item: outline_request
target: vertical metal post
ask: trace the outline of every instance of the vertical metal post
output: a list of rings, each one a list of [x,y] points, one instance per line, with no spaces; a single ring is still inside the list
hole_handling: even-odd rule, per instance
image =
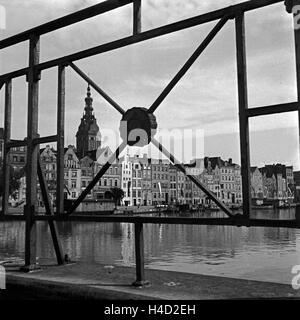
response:
[[[25,265],[23,270],[28,271],[36,267],[36,243],[37,239],[36,234],[36,225],[34,217],[37,198],[37,171],[38,149],[37,145],[35,145],[33,139],[38,138],[38,100],[39,82],[40,78],[34,66],[39,63],[39,55],[40,51],[39,46],[40,42],[39,37],[33,34],[30,38],[29,55],[29,68],[27,76],[28,88],[28,111],[27,134],[27,139],[28,143],[27,150],[26,177],[26,204],[24,211],[26,217],[25,240]]]
[[[3,158],[3,187],[2,210],[2,214],[3,216],[7,213],[8,209],[9,187],[10,174],[9,159],[10,155],[9,154],[9,149],[7,148],[7,144],[11,138],[11,124],[12,92],[12,81],[10,78],[5,84],[5,104],[4,127],[4,148],[3,153],[4,151]]]
[[[135,35],[140,33],[141,31],[141,0],[134,0],[133,3],[133,34]]]
[[[64,135],[65,113],[65,66],[58,66],[58,85],[57,108],[57,165],[57,179],[56,202],[56,213],[64,213]]]
[[[244,216],[249,218],[251,213],[251,208],[250,165],[249,131],[249,122],[248,118],[246,114],[246,109],[248,109],[247,77],[246,57],[245,36],[245,28],[244,13],[241,12],[235,17],[236,33],[237,66],[238,89],[239,111],[240,144],[241,164],[242,185],[243,205],[243,210]]]
[[[43,199],[45,206],[47,216],[48,215],[54,215],[53,208],[51,204],[47,183],[41,163],[40,157],[38,154],[38,175]],[[61,243],[58,234],[57,226],[55,221],[48,220],[48,222],[55,251],[58,265],[60,265],[64,264],[64,257]]]
[[[298,16],[300,12],[298,11],[293,10],[293,6],[298,5],[299,6],[300,5],[300,1],[299,0],[295,0],[291,4],[294,5],[289,9],[293,11],[294,25],[294,29],[295,49],[296,67],[296,71],[297,91],[298,113],[298,119],[299,139],[299,153],[300,151],[300,25],[299,16]]]
[[[135,223],[135,246],[136,266],[136,281],[132,284],[135,286],[141,286],[149,284],[149,282],[145,280],[144,263],[144,245],[143,228],[143,224],[141,223]]]

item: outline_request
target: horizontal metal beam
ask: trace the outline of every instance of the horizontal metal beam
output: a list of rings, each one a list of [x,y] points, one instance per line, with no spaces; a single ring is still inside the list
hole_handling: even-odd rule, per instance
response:
[[[6,143],[6,147],[7,149],[17,147],[27,146],[27,141],[25,140],[10,140],[10,142]]]
[[[252,117],[261,116],[279,113],[289,112],[298,111],[299,107],[299,103],[295,102],[291,103],[280,104],[274,105],[261,107],[249,108],[246,111],[246,116],[248,117]]]
[[[283,2],[283,0],[253,0],[214,11],[170,24],[144,32],[137,34],[104,44],[84,50],[62,57],[41,63],[36,66],[37,70],[41,71],[47,69],[60,65],[65,65],[71,62],[86,58],[102,53],[118,49],[130,45],[138,43],[188,28],[221,19],[225,16],[232,16],[237,12],[249,11],[273,4]],[[27,72],[27,68],[16,70],[16,71],[1,75],[0,80],[1,81],[25,75]]]
[[[58,137],[56,136],[58,135],[53,135],[51,136],[47,136],[34,139],[33,142],[35,144],[42,144],[46,143],[57,142]]]
[[[57,141],[57,135],[53,135],[51,136],[47,136],[33,139],[33,143],[37,145],[37,144],[41,144],[55,142]],[[9,140],[11,141],[6,144],[6,148],[11,148],[16,147],[27,146],[27,140]]]
[[[285,220],[263,219],[246,219],[242,216],[231,218],[200,218],[178,217],[155,217],[151,216],[147,217],[143,216],[113,215],[102,215],[99,211],[99,215],[94,214],[92,215],[77,213],[72,215],[64,214],[59,214],[51,216],[37,214],[33,217],[37,221],[67,221],[71,222],[74,221],[89,222],[110,223],[135,223],[158,224],[174,224],[197,225],[218,225],[231,226],[264,227],[287,228],[300,228],[300,220]],[[20,221],[25,220],[24,215],[8,214],[4,217],[0,217],[0,221]]]
[[[131,3],[134,1],[132,0],[108,0],[89,7],[67,15],[62,17],[25,31],[0,41],[0,49],[2,49],[11,46],[20,42],[28,40],[31,34],[40,35],[51,32],[55,30],[59,29],[84,20],[95,16],[115,9]]]

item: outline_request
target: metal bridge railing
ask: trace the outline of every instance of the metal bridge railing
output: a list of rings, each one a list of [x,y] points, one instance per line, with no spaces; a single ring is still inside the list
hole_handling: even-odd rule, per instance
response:
[[[0,50],[24,41],[29,41],[29,63],[28,67],[0,75],[0,89],[5,85],[4,138],[4,190],[2,210],[0,220],[25,220],[25,269],[30,270],[36,266],[36,221],[44,220],[48,221],[59,265],[64,263],[62,247],[59,240],[55,223],[60,221],[126,222],[135,224],[135,241],[137,274],[136,285],[144,284],[143,233],[143,223],[178,223],[191,224],[276,227],[299,228],[299,212],[294,220],[277,220],[251,219],[250,166],[249,135],[249,118],[259,116],[285,112],[298,111],[300,122],[300,29],[294,28],[295,41],[298,97],[296,102],[260,107],[248,108],[247,75],[245,37],[245,12],[284,2],[283,0],[252,0],[197,16],[143,32],[141,26],[141,0],[108,0],[98,4],[44,24],[0,41]],[[143,108],[133,108],[148,125],[156,127],[156,119],[153,113],[229,20],[234,20],[235,24],[237,69],[240,139],[243,209],[243,214],[234,215],[228,207],[221,201],[202,183],[195,176],[187,175],[199,188],[227,214],[228,218],[176,218],[105,216],[91,216],[72,214],[81,202],[118,156],[129,142],[124,140],[112,157],[101,169],[89,186],[85,189],[66,215],[63,207],[64,168],[65,88],[65,69],[69,66],[86,81],[121,114],[132,127],[132,109],[126,111],[100,88],[96,83],[74,64],[75,61],[165,35],[213,21],[218,21],[215,26],[146,112]],[[133,35],[70,54],[59,58],[40,63],[40,39],[42,35],[129,4],[133,4]],[[39,82],[42,71],[53,67],[58,67],[57,112],[57,131],[55,135],[44,137],[38,135],[38,110]],[[26,204],[23,215],[14,215],[8,214],[9,171],[8,170],[10,149],[16,146],[27,146],[26,185]],[[28,83],[28,104],[27,137],[22,141],[11,140],[12,80],[25,75]],[[47,186],[39,160],[39,144],[48,142],[57,142],[57,171],[56,212],[54,212],[48,196]],[[186,174],[185,169],[168,150],[163,147],[152,135],[148,135],[147,140],[155,145],[172,163],[176,163],[179,170]],[[39,180],[46,209],[46,215],[36,214],[37,177]],[[300,4],[300,0],[286,0],[287,12],[291,13],[291,5]],[[140,123],[138,129],[146,129]]]

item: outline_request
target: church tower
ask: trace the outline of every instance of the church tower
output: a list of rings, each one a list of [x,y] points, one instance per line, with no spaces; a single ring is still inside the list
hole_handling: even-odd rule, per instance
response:
[[[78,128],[76,135],[76,140],[77,154],[79,159],[84,157],[88,151],[94,150],[101,146],[101,137],[99,133],[99,128],[97,124],[97,121],[94,115],[93,110],[92,104],[94,99],[91,97],[90,86],[88,85],[87,91],[87,95],[85,99],[85,105],[83,117],[81,118],[81,122]]]

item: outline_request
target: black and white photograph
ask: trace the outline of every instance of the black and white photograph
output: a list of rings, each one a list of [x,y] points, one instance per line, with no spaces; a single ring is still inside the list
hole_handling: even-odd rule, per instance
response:
[[[166,316],[201,319],[201,303],[210,303],[210,311],[220,302],[245,301],[300,300],[300,0],[0,0],[0,306],[13,301],[68,302],[98,302],[97,315],[102,318],[158,318]]]

